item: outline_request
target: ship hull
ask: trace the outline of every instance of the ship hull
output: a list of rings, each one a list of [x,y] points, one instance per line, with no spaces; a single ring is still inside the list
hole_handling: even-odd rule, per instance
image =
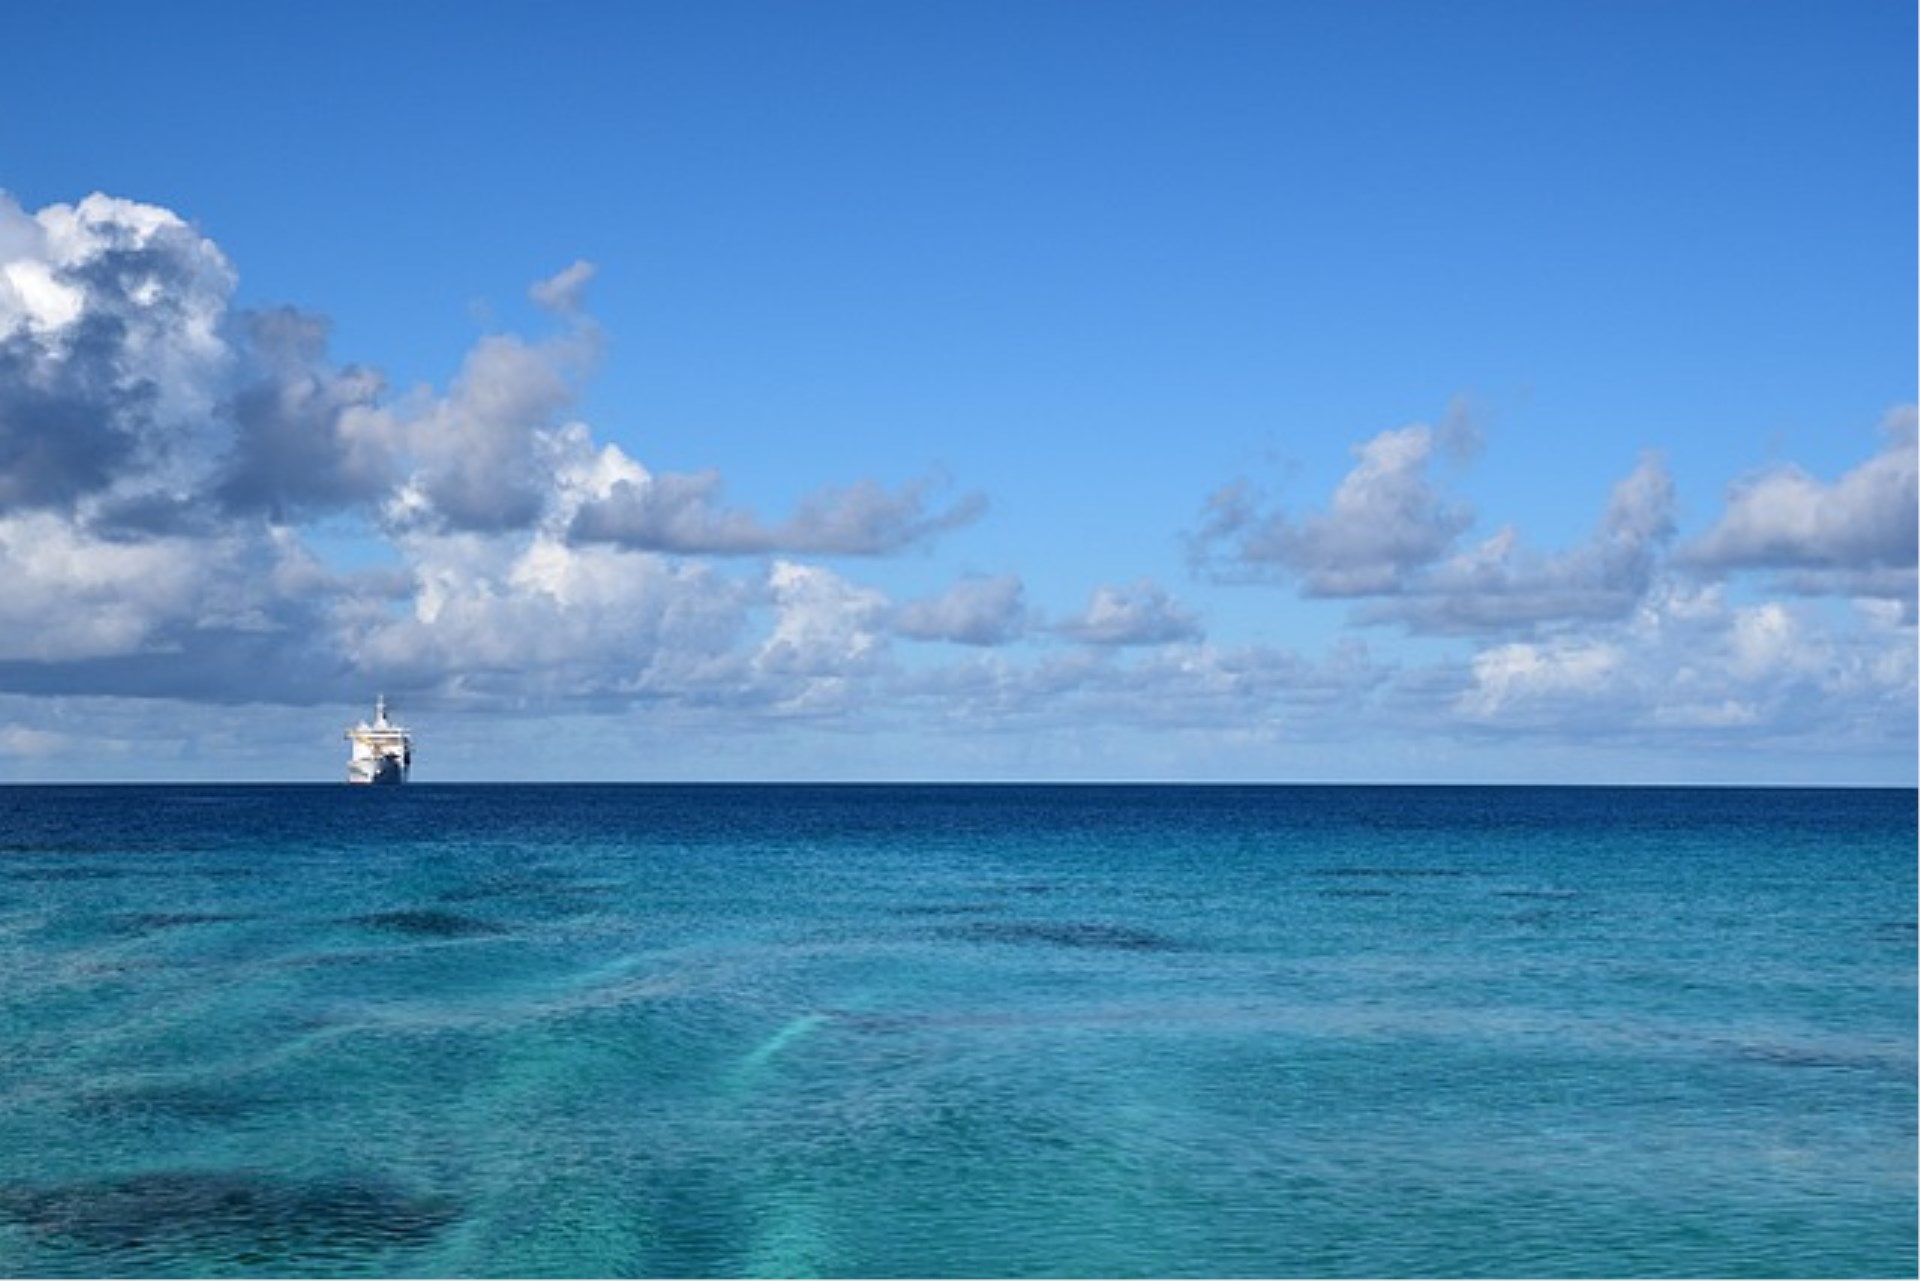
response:
[[[387,760],[372,768],[359,768],[358,763],[350,769],[347,781],[351,784],[380,786],[401,784],[407,781],[407,769],[397,761]]]

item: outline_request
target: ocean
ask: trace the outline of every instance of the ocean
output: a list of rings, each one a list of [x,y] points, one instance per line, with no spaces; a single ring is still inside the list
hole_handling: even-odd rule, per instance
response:
[[[1910,1276],[1916,1273],[1916,796],[1912,790],[1084,786],[411,786],[0,786],[0,1274],[40,1276]]]

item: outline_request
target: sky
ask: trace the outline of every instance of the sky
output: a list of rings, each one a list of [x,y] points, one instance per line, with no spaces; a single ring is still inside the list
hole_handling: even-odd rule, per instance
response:
[[[416,780],[1087,780],[1912,785],[1916,782],[1916,9],[1903,2],[1062,0],[157,5],[87,0],[8,12],[0,93],[0,782],[341,779],[347,727],[382,693],[416,736]]]

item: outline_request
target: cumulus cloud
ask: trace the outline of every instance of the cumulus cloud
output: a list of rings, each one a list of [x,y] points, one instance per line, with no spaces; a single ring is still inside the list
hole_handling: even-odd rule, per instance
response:
[[[418,496],[415,525],[529,523],[546,497],[535,463],[565,395],[554,390],[559,355],[506,341],[481,345],[446,399],[423,392],[397,408],[384,403],[384,382],[375,371],[329,361],[325,320],[290,309],[244,312],[230,307],[236,276],[215,244],[166,209],[98,195],[28,215],[0,196],[0,581],[0,689],[295,702],[337,697],[363,682],[351,668],[415,584],[405,569],[330,573],[304,545],[297,527],[347,511],[368,518],[399,501],[404,479]]]
[[[214,482],[215,497],[231,513],[261,513],[277,524],[376,503],[393,488],[399,463],[398,428],[381,404],[387,386],[379,372],[361,367],[335,368],[327,361],[328,321],[282,307],[243,316],[238,321],[248,374],[229,400],[235,438]]]
[[[37,512],[0,519],[0,568],[8,589],[0,594],[0,660],[76,661],[135,652],[163,631],[193,622],[210,587],[208,549],[176,539],[155,539],[139,544],[108,543],[93,539],[53,513]],[[219,570],[229,549],[219,546],[210,567]]]
[[[870,481],[818,491],[804,498],[789,519],[769,526],[747,512],[724,506],[721,476],[711,471],[689,475],[645,474],[618,481],[604,497],[580,507],[568,531],[575,541],[611,543],[637,550],[696,555],[736,556],[778,553],[856,556],[888,555],[976,521],[987,506],[983,497],[971,494],[943,509],[933,509],[928,499],[929,482],[919,480],[893,493]]]
[[[348,693],[347,664],[337,647],[336,615],[362,600],[374,611],[389,597],[392,584],[382,573],[338,574],[320,568],[290,534],[256,529],[107,540],[56,513],[42,511],[0,517],[0,578],[10,590],[0,595],[0,690],[145,697],[189,697],[218,702],[250,701],[304,703]]]
[[[546,493],[540,451],[573,398],[570,380],[591,358],[591,337],[577,330],[542,344],[496,335],[476,345],[445,398],[422,393],[396,406],[385,405],[385,382],[375,370],[329,362],[325,320],[286,308],[245,314],[229,307],[237,276],[216,245],[168,210],[95,194],[73,206],[53,205],[30,217],[1,196],[0,200],[0,511],[44,507],[117,522],[123,532],[172,524],[190,500],[210,499],[230,515],[262,515],[278,524],[391,501],[404,478],[415,500],[399,510],[469,529],[530,528]],[[572,269],[552,282],[555,299],[571,298],[586,274]]]
[[[0,509],[71,505],[84,495],[104,489],[139,445],[143,427],[141,397],[108,381],[88,384],[45,355],[46,347],[33,337],[18,330],[0,341]]]
[[[1883,750],[1911,742],[1916,729],[1916,654],[1911,626],[1901,621],[1900,612],[1869,601],[1849,625],[1810,606],[1779,602],[1736,604],[1718,589],[1668,585],[1656,590],[1630,620],[1539,640],[1492,644],[1478,651],[1455,679],[1439,668],[1422,676],[1436,692],[1452,688],[1436,726],[1450,722],[1480,734],[1634,744],[1798,745],[1811,750]]]
[[[1649,453],[1614,486],[1601,519],[1589,540],[1564,552],[1545,554],[1526,548],[1518,531],[1507,525],[1468,548],[1457,544],[1474,520],[1467,505],[1449,500],[1429,477],[1430,463],[1443,448],[1462,455],[1479,446],[1465,415],[1457,413],[1440,429],[1421,424],[1379,434],[1356,449],[1357,464],[1335,488],[1326,511],[1297,518],[1278,511],[1265,514],[1246,484],[1230,485],[1210,498],[1202,531],[1192,543],[1198,563],[1223,577],[1279,577],[1298,581],[1305,596],[1359,599],[1356,617],[1364,623],[1396,623],[1415,633],[1466,635],[1522,631],[1567,621],[1617,619],[1630,613],[1657,579],[1675,530],[1676,490],[1661,458]]]
[[[1916,464],[1916,410],[1910,404],[1891,413],[1884,425],[1885,442],[1877,454],[1829,484],[1792,465],[1777,467],[1737,483],[1729,492],[1725,510],[1709,530],[1683,550],[1683,558],[1693,566],[1719,573],[1741,570],[1781,571],[1788,586],[1806,593],[1912,597],[1915,565],[1920,558],[1920,468]]]
[[[0,192],[0,511],[39,507],[69,510],[138,469],[153,475],[178,462],[191,433],[207,419],[230,355],[218,329],[235,276],[219,249],[166,209],[95,195],[74,206],[56,204],[30,216]]]
[[[814,567],[783,561],[765,574],[730,575],[697,558],[752,553],[884,556],[978,518],[983,499],[936,504],[928,481],[889,491],[867,480],[817,491],[774,525],[722,505],[718,474],[661,478],[572,418],[580,383],[596,361],[601,336],[580,308],[593,265],[578,261],[530,290],[564,325],[545,339],[491,333],[475,343],[444,390],[424,386],[395,392],[377,369],[333,357],[326,318],[289,307],[246,312],[231,305],[236,276],[216,245],[171,211],[102,196],[29,213],[0,195],[0,582],[0,692],[295,703],[429,690],[442,705],[615,707],[635,703],[820,710],[881,668],[893,609],[884,597]],[[377,567],[335,572],[312,549],[316,530],[359,544],[351,558]]]
[[[391,512],[408,519],[433,518],[457,529],[486,532],[529,528],[541,516],[552,480],[546,451],[573,401],[572,367],[587,357],[574,334],[544,343],[531,343],[510,335],[485,336],[468,354],[446,397],[437,399],[403,427],[417,465],[407,491]]]
[[[1664,549],[1675,533],[1675,493],[1671,478],[1660,458],[1649,454],[1613,489],[1598,527],[1586,542],[1564,553],[1542,556],[1523,550],[1516,531],[1506,526],[1480,544],[1402,582],[1398,595],[1362,608],[1359,618],[1371,622],[1395,621],[1417,632],[1475,634],[1530,627],[1549,622],[1624,618],[1634,610],[1655,581]]]
[[[773,697],[770,709],[785,714],[822,714],[847,710],[856,678],[870,672],[884,660],[887,601],[882,593],[856,586],[825,568],[781,560],[771,565],[766,583],[776,614],[773,628],[752,658],[754,676]]]
[[[1551,644],[1512,643],[1483,650],[1472,659],[1473,687],[1461,697],[1461,709],[1472,716],[1489,717],[1516,703],[1538,704],[1572,698],[1589,698],[1606,687],[1609,677],[1622,666],[1622,655],[1614,645],[1590,641],[1563,641]]]
[[[370,611],[346,632],[352,665],[396,688],[438,688],[451,700],[487,707],[620,705],[626,702],[695,700],[740,677],[741,660],[735,652],[746,626],[751,592],[696,565],[679,565],[602,548],[575,548],[548,532],[524,541],[493,538],[470,532],[439,531],[409,536],[404,544],[414,583],[404,610]]]
[[[936,598],[910,602],[895,609],[890,622],[895,634],[915,640],[944,641],[978,647],[1002,646],[1018,638],[1025,630],[1028,615],[1023,584],[1016,574],[965,577]]]
[[[1203,631],[1197,616],[1177,603],[1163,588],[1145,579],[1125,588],[1105,586],[1098,588],[1085,612],[1056,626],[1057,632],[1087,644],[1106,646],[1148,646],[1200,639]]]
[[[1914,415],[1909,408],[1892,415],[1881,452],[1829,484],[1784,466],[1735,487],[1726,512],[1704,535],[1676,551],[1678,495],[1663,459],[1650,453],[1614,485],[1590,536],[1563,551],[1534,552],[1511,525],[1462,548],[1466,510],[1447,501],[1427,477],[1437,438],[1412,427],[1367,441],[1323,512],[1303,516],[1266,513],[1243,485],[1216,494],[1198,547],[1218,576],[1296,581],[1305,595],[1354,597],[1356,621],[1474,642],[1471,654],[1401,669],[1375,701],[1404,732],[1633,744],[1795,745],[1823,751],[1882,751],[1910,742],[1915,728],[1914,569],[1916,534]],[[1851,620],[1794,600],[1737,599],[1720,585],[1727,574],[1766,570],[1776,591],[1855,597]]]
[[[1256,495],[1244,483],[1226,486],[1211,497],[1194,549],[1201,560],[1211,560],[1218,544],[1227,547],[1229,569],[1279,572],[1299,579],[1308,595],[1330,597],[1362,596],[1397,591],[1413,574],[1446,555],[1474,519],[1470,507],[1448,501],[1429,478],[1429,462],[1442,448],[1469,449],[1473,435],[1463,416],[1438,429],[1423,422],[1383,432],[1355,449],[1356,465],[1337,485],[1326,511],[1295,518],[1284,511],[1261,513]]]

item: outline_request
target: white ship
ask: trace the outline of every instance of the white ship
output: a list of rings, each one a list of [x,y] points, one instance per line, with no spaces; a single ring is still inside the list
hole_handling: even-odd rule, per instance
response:
[[[352,784],[399,784],[407,781],[411,766],[412,746],[408,730],[388,720],[385,698],[377,698],[374,721],[370,724],[364,721],[347,731],[345,736],[352,744],[347,781]]]

